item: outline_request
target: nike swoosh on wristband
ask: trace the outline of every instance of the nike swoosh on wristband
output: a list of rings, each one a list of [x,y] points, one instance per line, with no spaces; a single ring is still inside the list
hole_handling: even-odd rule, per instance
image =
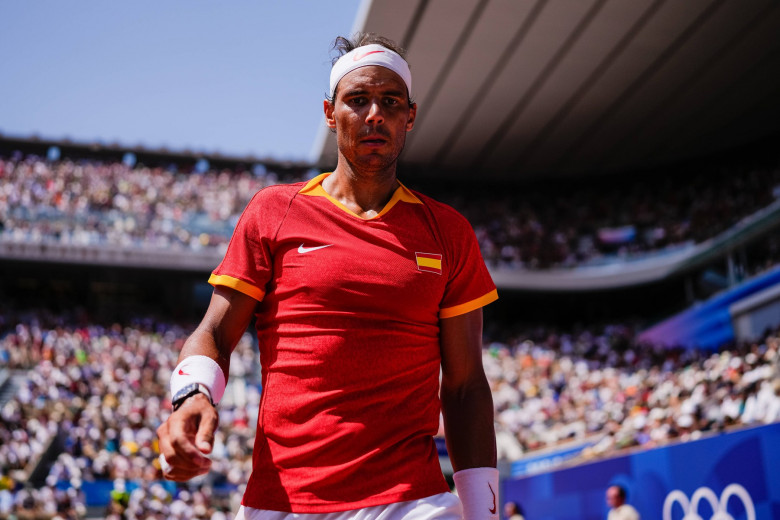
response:
[[[179,369],[178,374],[184,376],[188,376],[191,374],[186,373],[181,369]]]
[[[493,507],[489,509],[490,514],[495,514],[497,510],[496,503],[496,496],[493,490],[492,491],[492,486],[488,483],[489,488],[493,497]]]
[[[297,249],[298,253],[303,254],[313,251],[321,249],[332,246],[333,244],[311,247],[306,247],[302,244]]]
[[[353,61],[359,61],[369,55],[375,53],[382,53],[385,51],[379,50],[375,50],[373,51],[369,51],[359,55],[360,54],[355,54],[353,57]]]

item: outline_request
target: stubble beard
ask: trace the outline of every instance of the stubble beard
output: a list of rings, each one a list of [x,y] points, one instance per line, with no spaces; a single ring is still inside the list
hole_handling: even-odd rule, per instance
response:
[[[347,154],[343,153],[341,147],[339,147],[339,161],[343,160],[355,174],[367,173],[378,174],[395,175],[398,159],[405,145],[405,134],[397,149],[397,153],[393,153],[385,156],[371,154],[367,156],[357,156],[353,155],[351,159]]]

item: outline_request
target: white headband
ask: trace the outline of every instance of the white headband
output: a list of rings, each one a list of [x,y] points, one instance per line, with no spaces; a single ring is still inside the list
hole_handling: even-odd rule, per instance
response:
[[[397,53],[378,44],[371,44],[356,48],[341,57],[332,68],[330,76],[330,97],[333,97],[337,84],[347,74],[357,68],[374,65],[385,67],[397,73],[403,80],[407,87],[408,94],[411,98],[411,73],[407,62]]]

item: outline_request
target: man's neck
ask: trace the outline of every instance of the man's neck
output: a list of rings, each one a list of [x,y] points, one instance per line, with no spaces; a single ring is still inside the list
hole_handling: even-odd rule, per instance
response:
[[[395,173],[395,168],[380,171],[359,173],[349,166],[344,167],[340,161],[334,172],[325,179],[322,184],[324,190],[331,196],[347,207],[350,211],[363,218],[371,218],[377,215],[386,205],[399,185]]]

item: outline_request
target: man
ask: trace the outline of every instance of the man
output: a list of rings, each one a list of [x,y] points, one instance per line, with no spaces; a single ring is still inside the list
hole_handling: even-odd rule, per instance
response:
[[[469,223],[452,209],[404,187],[396,178],[397,159],[414,124],[417,108],[411,100],[411,73],[401,50],[388,40],[372,35],[359,35],[352,41],[339,37],[334,48],[340,52],[330,75],[330,98],[324,102],[325,123],[337,134],[338,160],[335,170],[304,183],[269,187],[257,193],[239,220],[225,258],[209,279],[215,291],[203,321],[185,344],[172,378],[174,412],[158,430],[165,478],[182,481],[207,472],[217,415],[208,398],[220,399],[227,377],[230,352],[254,315],[261,354],[263,392],[253,456],[253,468],[238,519],[416,519],[497,518],[497,475],[491,394],[481,364],[482,307],[498,298]],[[437,432],[440,409],[444,417],[445,431],[460,499],[450,493],[439,466],[433,435]]]
[[[504,504],[504,518],[507,520],[524,520],[523,511],[521,506],[515,502],[510,501]]]
[[[610,509],[608,515],[607,520],[639,520],[640,516],[635,508],[626,503],[626,492],[624,488],[618,485],[613,485],[608,488],[606,494],[606,501]]]

